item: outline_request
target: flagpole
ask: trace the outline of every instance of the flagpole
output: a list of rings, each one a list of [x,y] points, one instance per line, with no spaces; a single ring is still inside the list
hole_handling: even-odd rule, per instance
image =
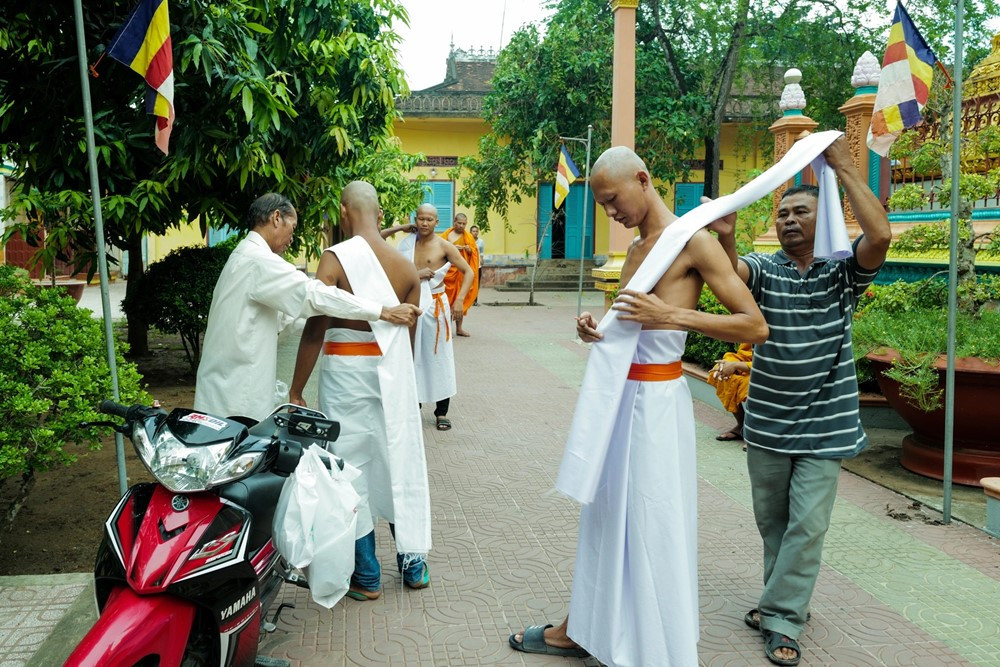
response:
[[[112,387],[112,397],[117,402],[120,398],[109,294],[107,264],[97,162],[94,135],[94,127],[87,64],[86,47],[82,13],[82,0],[74,0],[74,11],[83,107],[85,123],[91,191],[94,214],[98,267],[99,273],[107,358]],[[127,481],[122,433],[115,432],[115,440],[119,487],[122,496],[127,490]]]
[[[559,139],[563,141],[574,141],[580,143],[585,144],[586,148],[585,183],[584,182],[583,205],[580,251],[580,262],[578,286],[578,306],[577,317],[579,317],[582,311],[582,301],[583,281],[586,235],[587,211],[588,207],[589,181],[592,133],[593,127],[591,123],[588,127],[588,133],[586,138],[580,137],[566,137],[560,136]]]
[[[578,302],[577,317],[580,317],[582,310],[582,303],[583,281],[585,249],[587,222],[590,166],[591,156],[592,125],[588,125],[588,131],[586,143],[586,154],[585,177],[583,199],[583,220],[581,234],[579,275],[578,284]]]
[[[943,480],[943,523],[948,524],[951,520],[953,462],[954,406],[956,337],[957,300],[957,264],[960,162],[961,146],[962,96],[964,0],[957,0],[954,25],[955,55],[953,86],[952,115],[951,196],[951,206],[949,264],[946,384],[945,405]]]

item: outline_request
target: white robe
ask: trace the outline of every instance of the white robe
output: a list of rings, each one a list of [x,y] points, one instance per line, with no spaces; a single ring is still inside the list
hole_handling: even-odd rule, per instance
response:
[[[429,490],[421,420],[417,401],[413,359],[407,328],[380,321],[371,323],[372,333],[339,328],[327,330],[325,340],[333,342],[377,342],[382,353],[380,357],[323,354],[319,379],[319,408],[342,426],[340,437],[330,445],[330,450],[363,472],[353,485],[363,500],[359,508],[357,536],[362,537],[373,530],[375,516],[395,523],[397,552],[425,554],[431,550],[431,524]],[[327,249],[336,255],[355,293],[388,306],[398,305],[399,301],[388,278],[367,242],[358,236]]]
[[[582,507],[573,589],[569,613],[568,635],[608,667],[645,666],[697,666],[698,618],[695,430],[691,398],[685,379],[654,382],[627,380],[612,435],[607,462],[602,472],[594,501]],[[633,362],[663,364],[680,360],[687,332],[642,330]]]
[[[449,302],[445,290],[444,279],[451,265],[448,261],[438,268],[430,279],[421,281],[420,307],[423,313],[418,320],[414,343],[418,402],[423,403],[433,403],[455,395],[457,390],[453,343],[454,329]],[[416,233],[403,238],[398,247],[399,251],[412,261],[415,253]]]
[[[227,262],[215,286],[198,370],[194,406],[196,410],[223,417],[239,415],[261,420],[275,408],[275,395],[278,334],[285,318],[303,318],[318,315],[327,315],[350,319],[377,320],[381,313],[381,305],[310,278],[273,252],[258,233],[252,231],[236,247]]]

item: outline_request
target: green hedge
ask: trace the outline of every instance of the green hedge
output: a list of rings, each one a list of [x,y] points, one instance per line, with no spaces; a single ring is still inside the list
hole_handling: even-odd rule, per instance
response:
[[[34,473],[72,462],[76,458],[64,450],[65,443],[80,443],[97,449],[106,430],[79,428],[79,422],[104,419],[95,409],[101,400],[113,397],[102,322],[93,318],[89,311],[79,309],[74,301],[61,290],[35,287],[25,272],[8,265],[1,265],[0,271],[0,382],[0,480],[16,476],[29,477]],[[150,399],[140,387],[141,378],[134,364],[126,362],[120,345],[116,353],[121,401],[126,403],[145,402]]]

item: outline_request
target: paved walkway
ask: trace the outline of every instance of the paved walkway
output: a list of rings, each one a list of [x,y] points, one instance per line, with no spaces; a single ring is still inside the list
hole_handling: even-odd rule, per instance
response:
[[[431,484],[435,547],[430,558],[432,585],[424,591],[404,590],[393,566],[393,551],[384,524],[378,532],[385,590],[381,600],[365,603],[347,600],[328,611],[311,603],[305,590],[286,588],[281,596],[298,607],[283,614],[278,630],[263,641],[262,654],[290,659],[295,666],[366,665],[574,665],[590,662],[522,655],[507,648],[507,635],[529,624],[561,621],[567,607],[577,533],[578,506],[551,492],[588,350],[573,340],[576,295],[544,293],[536,298],[545,306],[479,305],[466,320],[472,337],[456,341],[460,393],[452,402],[453,431],[435,432],[429,407],[423,413]],[[803,665],[1000,665],[1000,552],[996,541],[966,524],[935,525],[933,511],[909,509],[910,500],[844,471],[809,625],[802,638]],[[730,416],[696,401],[698,425],[701,625],[700,661],[704,665],[767,665],[759,637],[742,624],[743,613],[755,604],[761,580],[760,545],[753,520],[743,453],[738,446],[713,440],[718,430],[730,424]],[[83,576],[0,579],[0,667],[26,664],[41,642],[46,644],[29,664],[54,665],[86,624],[90,597]],[[483,292],[480,302],[523,299],[525,295]],[[888,516],[890,512],[929,517],[905,522]],[[584,301],[591,308],[600,303],[600,295],[587,294]]]

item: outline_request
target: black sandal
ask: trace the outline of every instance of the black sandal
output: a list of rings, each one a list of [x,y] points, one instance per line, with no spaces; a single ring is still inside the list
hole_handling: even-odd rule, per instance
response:
[[[452,429],[452,424],[448,418],[441,416],[436,416],[436,427],[438,431],[446,431]]]
[[[796,640],[779,633],[767,630],[763,630],[762,635],[764,639],[766,655],[770,662],[777,665],[791,667],[799,664],[801,657],[801,650]],[[794,658],[780,658],[775,655],[776,651],[782,648],[789,649],[795,652]]]

